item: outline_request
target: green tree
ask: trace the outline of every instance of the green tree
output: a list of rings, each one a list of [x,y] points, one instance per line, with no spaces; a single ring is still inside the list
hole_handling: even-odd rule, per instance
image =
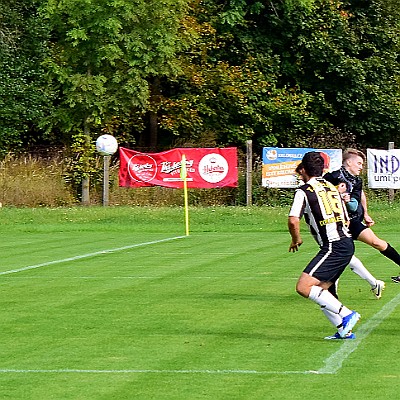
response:
[[[267,145],[297,145],[301,134],[306,138],[310,131],[323,131],[329,124],[324,120],[320,120],[314,108],[317,101],[324,103],[323,95],[314,96],[291,81],[284,82],[281,78],[283,56],[274,50],[268,30],[264,27],[266,18],[276,18],[262,15],[265,11],[263,4],[257,1],[232,0],[224,3],[211,0],[191,2],[191,11],[186,19],[185,31],[191,30],[195,32],[190,48],[179,56],[182,73],[173,79],[164,80],[159,104],[160,126],[165,135],[177,143],[196,145],[243,145],[247,139],[253,139],[256,148]]]
[[[44,78],[44,69],[41,64],[47,53],[48,28],[37,12],[38,1],[32,1],[0,0],[0,125],[1,129],[0,142],[0,152],[4,154],[11,150],[15,151],[29,145],[46,139],[38,126],[41,120],[51,110],[51,94],[47,88],[47,84]]]
[[[99,134],[103,128],[125,118],[132,112],[144,112],[149,103],[150,93],[150,82],[157,76],[166,76],[176,73],[175,54],[180,45],[178,31],[181,19],[186,9],[186,0],[111,0],[106,2],[102,0],[47,0],[43,6],[42,11],[52,29],[53,36],[51,57],[46,60],[50,78],[60,94],[56,112],[43,121],[48,130],[58,129],[68,135],[83,132],[89,141]],[[87,174],[83,173],[83,187],[87,188],[90,169],[88,165]],[[88,194],[85,190],[83,202],[88,202]]]
[[[226,1],[206,0],[192,3],[190,27],[198,33],[197,39],[181,58],[183,74],[171,81],[164,82],[160,112],[162,128],[184,143],[242,144],[248,138],[255,139],[256,146],[269,145],[295,146],[324,145],[346,146],[346,144],[372,145],[377,146],[388,140],[395,140],[400,132],[399,83],[399,12],[392,13],[394,3],[390,0],[340,2],[328,0],[279,1],[235,0]]]
[[[87,186],[91,170],[89,152],[97,136],[103,132],[110,132],[127,144],[136,143],[157,148],[177,145],[241,145],[252,138],[256,148],[267,145],[291,146],[310,145],[343,145],[350,140],[364,146],[385,146],[388,140],[398,141],[400,129],[399,86],[399,11],[396,0],[349,1],[321,0],[231,0],[227,1],[213,0],[83,0],[0,0],[0,121],[2,128],[0,148],[4,150],[31,143],[55,141],[68,144],[82,151],[79,172]]]
[[[329,130],[321,135],[322,140],[328,134],[337,134],[339,138],[354,135],[358,144],[365,146],[386,146],[385,142],[398,138],[400,130],[399,87],[400,64],[398,60],[399,46],[399,19],[394,17],[387,8],[383,7],[381,1],[349,1],[345,2],[318,0],[305,6],[294,2],[286,3],[271,21],[269,32],[274,52],[279,52],[282,60],[281,84],[296,85],[314,97],[313,111],[321,121],[326,121],[334,130]]]
[[[100,127],[106,122],[110,122],[112,117],[138,108],[143,110],[149,102],[149,82],[152,76],[168,75],[175,72],[174,55],[179,44],[177,32],[181,16],[185,9],[186,0],[167,0],[160,4],[157,0],[143,1],[114,0],[106,2],[99,0],[69,0],[65,1],[48,0],[43,9],[54,34],[52,55],[47,64],[50,73],[63,96],[57,114],[47,121],[67,132],[77,129],[82,129],[84,119],[93,127]]]

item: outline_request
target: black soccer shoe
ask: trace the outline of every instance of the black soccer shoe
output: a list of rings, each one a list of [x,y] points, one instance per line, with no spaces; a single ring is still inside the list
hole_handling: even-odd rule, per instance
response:
[[[394,283],[400,283],[400,276],[392,276],[391,279]]]

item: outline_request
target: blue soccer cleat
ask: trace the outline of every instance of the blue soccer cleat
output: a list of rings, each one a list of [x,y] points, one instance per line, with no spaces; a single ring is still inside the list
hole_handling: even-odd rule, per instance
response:
[[[344,337],[341,337],[338,331],[334,335],[328,336],[323,339],[328,340],[336,340],[351,339],[355,339],[356,337],[356,335],[352,332],[346,333],[348,334]]]
[[[348,316],[343,317],[342,322],[343,328],[339,333],[342,338],[344,338],[353,328],[356,324],[360,318],[360,314],[356,311],[352,311]]]

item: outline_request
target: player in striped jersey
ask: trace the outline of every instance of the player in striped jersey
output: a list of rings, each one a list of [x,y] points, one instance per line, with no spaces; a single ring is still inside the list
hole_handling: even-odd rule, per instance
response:
[[[340,321],[337,325],[337,332],[331,338],[337,339],[354,338],[352,331],[360,316],[356,311],[352,311],[341,303],[338,299],[329,292],[328,288],[335,283],[349,263],[354,253],[354,244],[347,226],[348,222],[348,216],[340,195],[335,186],[325,180],[321,177],[323,172],[324,160],[319,152],[309,152],[304,155],[301,163],[297,169],[305,184],[297,189],[289,215],[288,226],[292,240],[289,248],[289,252],[296,252],[303,243],[300,232],[300,221],[303,216],[320,248],[319,252],[309,263],[303,271],[296,285],[296,291],[302,296],[310,299],[318,304],[331,321],[334,319]]]

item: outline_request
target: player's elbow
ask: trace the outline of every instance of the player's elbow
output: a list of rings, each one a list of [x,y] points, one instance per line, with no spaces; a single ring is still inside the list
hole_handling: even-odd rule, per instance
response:
[[[290,231],[291,231],[299,226],[299,221],[301,220],[297,217],[291,216],[289,216],[288,221],[288,227]]]

